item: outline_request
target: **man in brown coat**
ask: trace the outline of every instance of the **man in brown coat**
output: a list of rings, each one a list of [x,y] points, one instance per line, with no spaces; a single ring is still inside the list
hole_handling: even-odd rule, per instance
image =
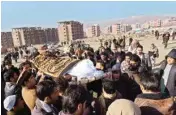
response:
[[[25,70],[27,71],[23,71],[20,76],[17,82],[17,84],[21,86],[22,84],[22,96],[26,104],[30,110],[34,110],[33,109],[35,106],[35,102],[37,98],[36,95],[36,87],[37,81],[35,80],[35,76],[36,76],[33,72],[32,74],[32,70],[27,70],[29,71]]]
[[[173,98],[166,97],[159,91],[159,87],[160,83],[158,78],[159,78],[158,74],[148,73],[144,73],[146,74],[141,75],[140,83],[140,87],[142,91],[142,94],[139,94],[135,100],[135,102],[141,109],[142,115],[175,115],[176,113],[175,114],[176,107]]]

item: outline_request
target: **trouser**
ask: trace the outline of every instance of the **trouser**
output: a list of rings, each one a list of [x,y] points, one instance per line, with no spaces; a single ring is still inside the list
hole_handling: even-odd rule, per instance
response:
[[[159,36],[156,36],[157,41],[159,38]]]
[[[14,59],[17,64],[17,58]]]
[[[172,39],[173,41],[175,38],[175,36],[173,36]]]
[[[23,54],[21,54],[21,58],[23,58]]]
[[[164,43],[164,48],[167,48],[168,42],[168,40],[165,40]]]

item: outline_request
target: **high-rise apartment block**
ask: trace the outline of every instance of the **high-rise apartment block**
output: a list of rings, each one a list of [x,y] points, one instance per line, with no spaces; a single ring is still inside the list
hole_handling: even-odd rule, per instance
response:
[[[1,46],[5,48],[12,48],[14,46],[12,37],[12,33],[10,32],[1,32]]]
[[[81,39],[85,38],[84,37],[83,24],[79,22],[75,21],[66,21],[62,22],[58,22],[59,26],[58,27],[59,38],[60,42],[68,42],[72,40]]]
[[[149,29],[150,27],[150,23],[148,22],[144,22],[146,23],[142,24],[142,28],[145,29]]]
[[[121,31],[121,24],[119,23],[117,24],[113,24],[112,27],[112,34],[119,34]]]
[[[45,41],[45,43],[52,42],[58,42],[59,41],[58,32],[57,28],[44,28],[43,31],[44,29],[45,39],[44,43]]]
[[[99,37],[100,35],[100,26],[97,24],[95,24],[93,25],[87,29],[87,37]]]
[[[125,33],[131,31],[132,29],[131,25],[127,24],[123,24],[121,27],[121,32]]]
[[[158,19],[156,20],[150,21],[150,27],[157,28],[157,27],[161,27],[162,25],[162,20]]]
[[[142,28],[142,25],[139,23],[135,23],[137,24],[133,24],[131,25],[133,30],[140,29]]]
[[[43,43],[45,38],[44,33],[44,32],[41,27],[24,27],[22,28],[13,28],[12,30],[12,34],[14,46],[20,46],[25,45],[38,44]]]
[[[41,44],[46,43],[50,41],[51,42],[58,41],[58,38],[57,29],[53,28],[46,28],[44,29],[40,27],[24,27],[20,28],[13,28],[12,31],[12,35],[14,46],[17,46],[28,45],[28,46],[32,44]]]
[[[112,32],[112,26],[110,26],[112,25],[108,26],[103,29],[103,33],[106,34],[111,34]]]

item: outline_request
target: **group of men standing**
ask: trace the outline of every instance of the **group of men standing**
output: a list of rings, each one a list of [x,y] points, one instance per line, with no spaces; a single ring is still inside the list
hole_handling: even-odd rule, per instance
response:
[[[162,35],[163,41],[162,43],[164,44],[164,48],[167,48],[168,42],[171,36],[172,36],[172,40],[175,40],[176,32],[175,30],[174,32],[173,30],[172,35],[168,32],[166,32]],[[155,31],[155,36],[158,41],[160,34],[158,30]]]

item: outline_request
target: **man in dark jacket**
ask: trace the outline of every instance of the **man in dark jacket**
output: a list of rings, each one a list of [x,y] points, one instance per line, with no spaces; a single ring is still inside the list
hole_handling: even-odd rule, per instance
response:
[[[116,90],[116,86],[115,81],[111,80],[113,79],[107,78],[105,80],[104,78],[102,85],[103,83],[102,91],[103,91],[101,95],[98,99],[98,101],[100,104],[101,111],[101,115],[106,115],[106,112],[110,104],[117,99],[123,98],[122,97],[122,95]]]
[[[105,52],[109,53],[112,52],[110,48],[110,43],[106,42],[105,41],[104,48],[105,48]]]
[[[103,62],[104,66],[104,71],[109,71],[107,70],[111,68],[111,64],[109,60],[108,59],[108,54],[104,52],[100,54],[101,60]]]
[[[16,52],[13,52],[12,56],[16,63],[17,63],[18,57],[18,52],[14,51]]]
[[[135,100],[135,103],[141,108],[142,114],[143,115],[150,115],[148,114],[155,115],[175,115],[174,111],[175,113],[176,106],[175,106],[173,98],[165,97],[159,90],[159,84],[158,74],[150,73],[146,73],[141,75],[140,83],[140,87],[142,91],[142,94],[139,94]]]
[[[140,80],[139,70],[141,66],[139,65],[141,65],[141,61],[139,57],[140,56],[138,56],[135,54],[134,53],[131,57],[130,64],[130,66],[128,70],[127,69],[123,75],[123,78],[127,86],[127,99],[134,101],[134,99],[135,99],[137,95],[141,93],[141,90],[139,84],[140,84],[139,80]]]
[[[121,62],[124,61],[125,57],[125,53],[126,52],[122,51],[122,47],[118,46],[120,47],[117,47],[117,52],[114,53],[115,59],[120,55],[121,57]]]
[[[6,60],[5,59],[4,64],[2,67],[1,76],[2,74],[2,79],[0,80],[4,81],[4,80],[3,76],[6,71],[10,69],[18,69],[12,65],[12,61],[8,60]]]
[[[163,38],[164,48],[167,48],[167,46],[170,36],[170,34],[171,33],[167,32],[163,34]]]
[[[162,92],[164,92],[171,96],[174,96],[175,98],[176,94],[176,49],[172,49],[168,54],[166,57],[167,57],[167,59],[161,66],[161,70],[165,71],[164,72],[162,76],[161,84],[161,88]]]
[[[141,61],[141,66],[145,68],[147,69],[145,70],[151,70],[152,69],[152,65],[151,60],[148,54],[145,54],[143,51],[143,46],[139,45],[137,48],[137,55],[140,57]]]
[[[17,89],[16,81],[17,81],[19,74],[19,70],[17,68],[13,68],[8,70],[4,73],[4,79],[6,83],[5,84],[5,90],[4,88],[5,93],[5,97],[9,96],[14,94]]]
[[[4,62],[6,60],[8,60],[12,62],[12,53],[7,53],[4,58]]]
[[[2,63],[4,63],[1,67],[1,100],[5,100],[4,99],[5,97],[5,93],[4,90],[5,86],[4,73],[8,71],[10,69],[16,68],[17,70],[17,68],[12,65],[12,61],[7,59],[3,61],[5,62]],[[2,109],[2,114],[4,112],[4,108],[0,108]],[[0,101],[2,102],[4,101]],[[1,107],[3,107],[2,105]],[[10,57],[11,57],[11,56],[10,55]]]
[[[159,35],[159,31],[157,29],[155,32],[155,36],[158,41]]]
[[[23,52],[21,48],[20,50],[20,55],[22,59],[23,57]]]
[[[63,96],[63,108],[62,106],[63,110],[58,114],[61,115],[93,115],[93,109],[91,105],[91,101],[88,99],[90,99],[88,93],[84,87],[80,85],[71,85],[66,91],[64,95]]]

